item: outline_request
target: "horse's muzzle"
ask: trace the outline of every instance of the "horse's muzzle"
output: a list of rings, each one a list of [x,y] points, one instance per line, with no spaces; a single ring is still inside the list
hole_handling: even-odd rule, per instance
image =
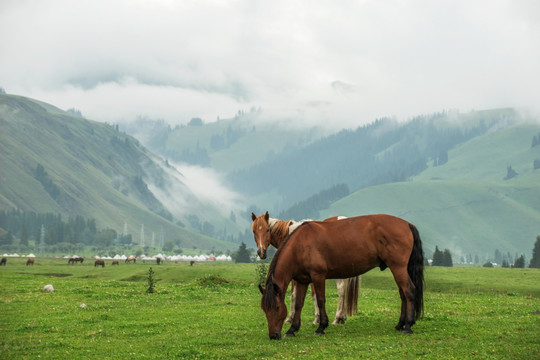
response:
[[[262,259],[266,259],[266,249],[262,249],[264,250],[257,250],[257,252],[258,256]]]
[[[270,340],[280,340],[281,338],[281,334],[282,333],[279,332],[269,335]]]

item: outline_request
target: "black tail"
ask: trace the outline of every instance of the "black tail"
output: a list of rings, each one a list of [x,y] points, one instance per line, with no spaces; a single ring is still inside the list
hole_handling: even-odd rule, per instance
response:
[[[408,273],[415,287],[415,299],[414,303],[415,307],[415,319],[417,320],[423,315],[424,307],[423,301],[424,279],[423,271],[424,265],[424,259],[421,240],[417,229],[413,224],[409,224],[414,240],[413,247],[407,268]]]

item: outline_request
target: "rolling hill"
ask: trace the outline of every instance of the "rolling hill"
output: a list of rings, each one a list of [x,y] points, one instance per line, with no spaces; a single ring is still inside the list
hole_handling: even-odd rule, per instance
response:
[[[217,209],[200,201],[182,181],[182,173],[145,148],[134,138],[118,131],[117,127],[81,118],[63,111],[51,105],[23,97],[10,95],[0,95],[0,208],[7,210],[16,209],[41,213],[58,213],[67,218],[76,215],[96,219],[99,228],[111,228],[121,233],[126,224],[135,241],[139,242],[143,225],[148,239],[153,234],[163,234],[168,239],[180,239],[183,247],[234,249],[237,245],[215,239],[187,229],[179,224],[187,224],[186,217],[196,215],[202,220],[212,221],[219,229],[228,227],[231,232],[239,231],[239,226],[233,223]]]
[[[439,166],[431,166],[408,181],[380,185],[363,188],[336,202],[320,213],[322,218],[337,214],[351,216],[370,213],[387,213],[402,217],[418,226],[428,255],[432,253],[437,244],[440,249],[448,248],[456,260],[468,254],[477,255],[483,260],[493,256],[495,250],[513,255],[524,254],[529,260],[536,236],[540,234],[540,169],[534,170],[532,161],[540,157],[540,146],[531,147],[531,138],[540,132],[540,125],[521,122],[506,128],[496,129],[457,146],[448,152],[448,162]],[[512,167],[519,175],[506,180],[508,166]]]

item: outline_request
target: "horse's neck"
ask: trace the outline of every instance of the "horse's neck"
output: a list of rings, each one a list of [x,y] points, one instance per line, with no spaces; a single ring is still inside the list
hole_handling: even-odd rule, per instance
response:
[[[271,238],[270,242],[277,250],[285,240],[289,234],[289,228],[291,221],[285,221],[271,218],[269,219],[270,233]]]

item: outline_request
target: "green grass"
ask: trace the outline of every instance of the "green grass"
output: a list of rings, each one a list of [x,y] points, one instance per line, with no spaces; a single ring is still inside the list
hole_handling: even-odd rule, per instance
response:
[[[256,286],[255,264],[197,263],[191,267],[188,263],[144,264],[122,264],[116,267],[94,268],[90,259],[85,264],[69,265],[62,259],[37,259],[35,267],[25,267],[23,259],[9,259],[6,267],[0,268],[0,358],[20,359],[105,358],[109,359],[150,358],[160,359],[179,358],[292,359],[351,358],[424,358],[428,359],[455,358],[539,358],[538,336],[540,327],[540,271],[535,269],[467,268],[427,268],[426,273],[425,316],[413,327],[415,334],[403,335],[393,329],[399,313],[399,298],[390,272],[375,270],[364,275],[357,316],[349,318],[345,325],[329,327],[324,336],[314,337],[313,304],[307,300],[302,316],[302,326],[296,337],[275,341],[268,340],[266,319],[259,307],[260,295]],[[337,304],[337,294],[332,280],[327,283],[327,310],[332,320]],[[158,280],[154,294],[146,294],[146,276],[151,265]],[[49,283],[55,287],[55,293],[45,293],[40,290]]]

